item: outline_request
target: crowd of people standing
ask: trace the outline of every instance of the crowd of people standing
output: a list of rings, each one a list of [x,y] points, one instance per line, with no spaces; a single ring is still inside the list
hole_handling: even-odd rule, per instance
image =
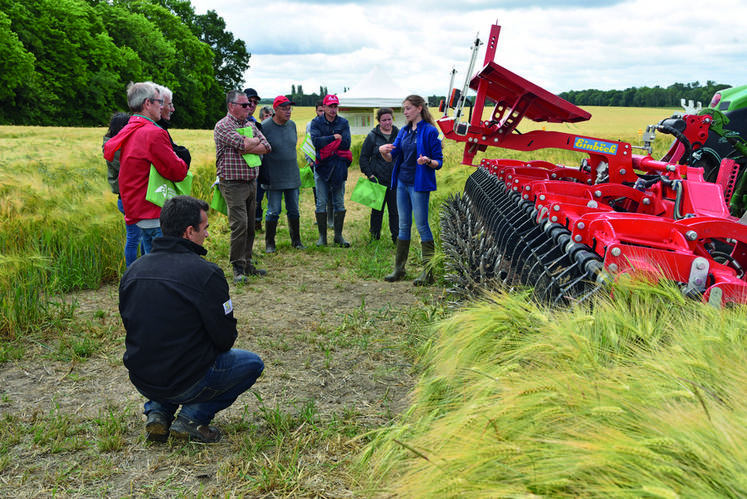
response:
[[[258,355],[232,347],[238,335],[227,281],[219,266],[202,258],[208,253],[203,244],[208,235],[208,203],[186,195],[171,197],[160,206],[148,198],[153,175],[178,183],[187,177],[191,159],[188,149],[173,142],[168,130],[174,107],[170,89],[147,81],[128,86],[128,104],[132,114],[116,113],[104,138],[103,151],[108,167],[108,179],[126,223],[125,261],[127,268],[120,283],[120,312],[126,332],[124,362],[134,386],[145,398],[146,436],[149,441],[166,441],[170,435],[210,443],[221,439],[220,429],[209,425],[217,412],[231,405],[239,395],[251,387],[265,367]],[[244,283],[252,276],[266,276],[266,270],[257,268],[253,257],[256,233],[261,230],[263,197],[267,200],[265,220],[265,253],[275,253],[277,228],[284,202],[292,248],[306,250],[300,235],[299,192],[301,181],[296,151],[298,142],[297,125],[291,120],[294,102],[280,95],[253,119],[260,97],[254,89],[228,91],[226,98],[227,115],[214,125],[217,188],[225,201],[230,232],[229,261],[235,283]],[[400,129],[393,125],[395,112],[388,107],[377,110],[378,125],[365,137],[360,157],[360,170],[367,178],[387,187],[382,207],[370,211],[371,240],[380,240],[385,207],[389,216],[389,226],[396,251],[394,270],[384,280],[391,282],[405,278],[413,218],[420,237],[425,268],[413,284],[424,285],[434,281],[429,261],[434,253],[434,242],[428,219],[429,194],[437,189],[435,172],[444,164],[438,130],[422,96],[410,95],[402,102],[406,124]],[[352,161],[350,125],[338,112],[339,97],[327,94],[317,107],[317,115],[306,127],[316,155],[308,160],[313,169],[315,185],[315,217],[319,235],[316,246],[327,246],[328,225],[334,229],[333,244],[346,249],[352,245],[342,236],[345,222],[345,186]]]

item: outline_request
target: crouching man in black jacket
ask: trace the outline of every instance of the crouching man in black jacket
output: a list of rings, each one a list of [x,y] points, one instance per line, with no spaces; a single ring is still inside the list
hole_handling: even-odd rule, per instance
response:
[[[144,406],[147,439],[151,441],[166,441],[170,436],[210,443],[220,441],[221,434],[218,428],[209,425],[217,412],[228,407],[254,384],[263,371],[264,365],[259,356],[252,352],[231,348],[238,336],[228,284],[220,267],[202,258],[208,252],[202,245],[208,234],[207,203],[188,196],[178,196],[166,201],[161,212],[160,221],[163,237],[154,239],[152,252],[135,261],[123,275],[119,290],[119,309],[126,332],[126,350],[123,359],[131,381],[138,391],[148,399]],[[173,421],[179,405],[182,409]]]

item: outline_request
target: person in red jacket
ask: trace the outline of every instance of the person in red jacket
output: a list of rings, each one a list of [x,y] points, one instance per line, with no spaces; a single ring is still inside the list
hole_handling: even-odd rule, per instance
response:
[[[143,238],[143,255],[150,252],[153,238],[161,235],[159,219],[161,211],[160,207],[146,200],[146,196],[151,164],[164,178],[177,182],[185,179],[189,166],[175,154],[168,132],[156,125],[156,121],[160,120],[163,101],[156,86],[149,82],[130,83],[127,90],[128,104],[133,114],[128,123],[119,133],[104,144],[104,157],[111,162],[117,150],[121,150],[120,157],[119,188],[127,224],[136,224],[140,227]]]

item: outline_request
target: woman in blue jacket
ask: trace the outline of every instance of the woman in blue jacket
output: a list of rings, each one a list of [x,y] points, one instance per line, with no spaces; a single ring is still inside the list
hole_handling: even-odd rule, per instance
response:
[[[418,95],[410,95],[403,101],[403,113],[408,123],[400,130],[394,144],[383,144],[378,150],[386,161],[395,161],[392,176],[392,189],[396,189],[399,218],[399,231],[394,272],[384,277],[386,281],[393,282],[402,279],[406,275],[405,266],[409,253],[412,222],[413,214],[417,229],[420,234],[424,267],[422,274],[414,281],[414,285],[427,285],[433,282],[432,271],[429,264],[434,253],[434,239],[430,228],[428,211],[431,192],[436,190],[435,170],[441,169],[443,163],[442,148],[435,122],[428,109],[426,101]]]

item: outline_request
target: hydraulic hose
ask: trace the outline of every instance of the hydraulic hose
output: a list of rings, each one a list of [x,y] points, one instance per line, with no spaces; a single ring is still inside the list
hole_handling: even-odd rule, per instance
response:
[[[671,126],[662,124],[661,123],[656,126],[656,129],[662,133],[666,133],[672,135],[684,146],[686,150],[682,157],[677,164],[683,165],[690,164],[693,150],[692,145],[685,135],[678,130]]]

